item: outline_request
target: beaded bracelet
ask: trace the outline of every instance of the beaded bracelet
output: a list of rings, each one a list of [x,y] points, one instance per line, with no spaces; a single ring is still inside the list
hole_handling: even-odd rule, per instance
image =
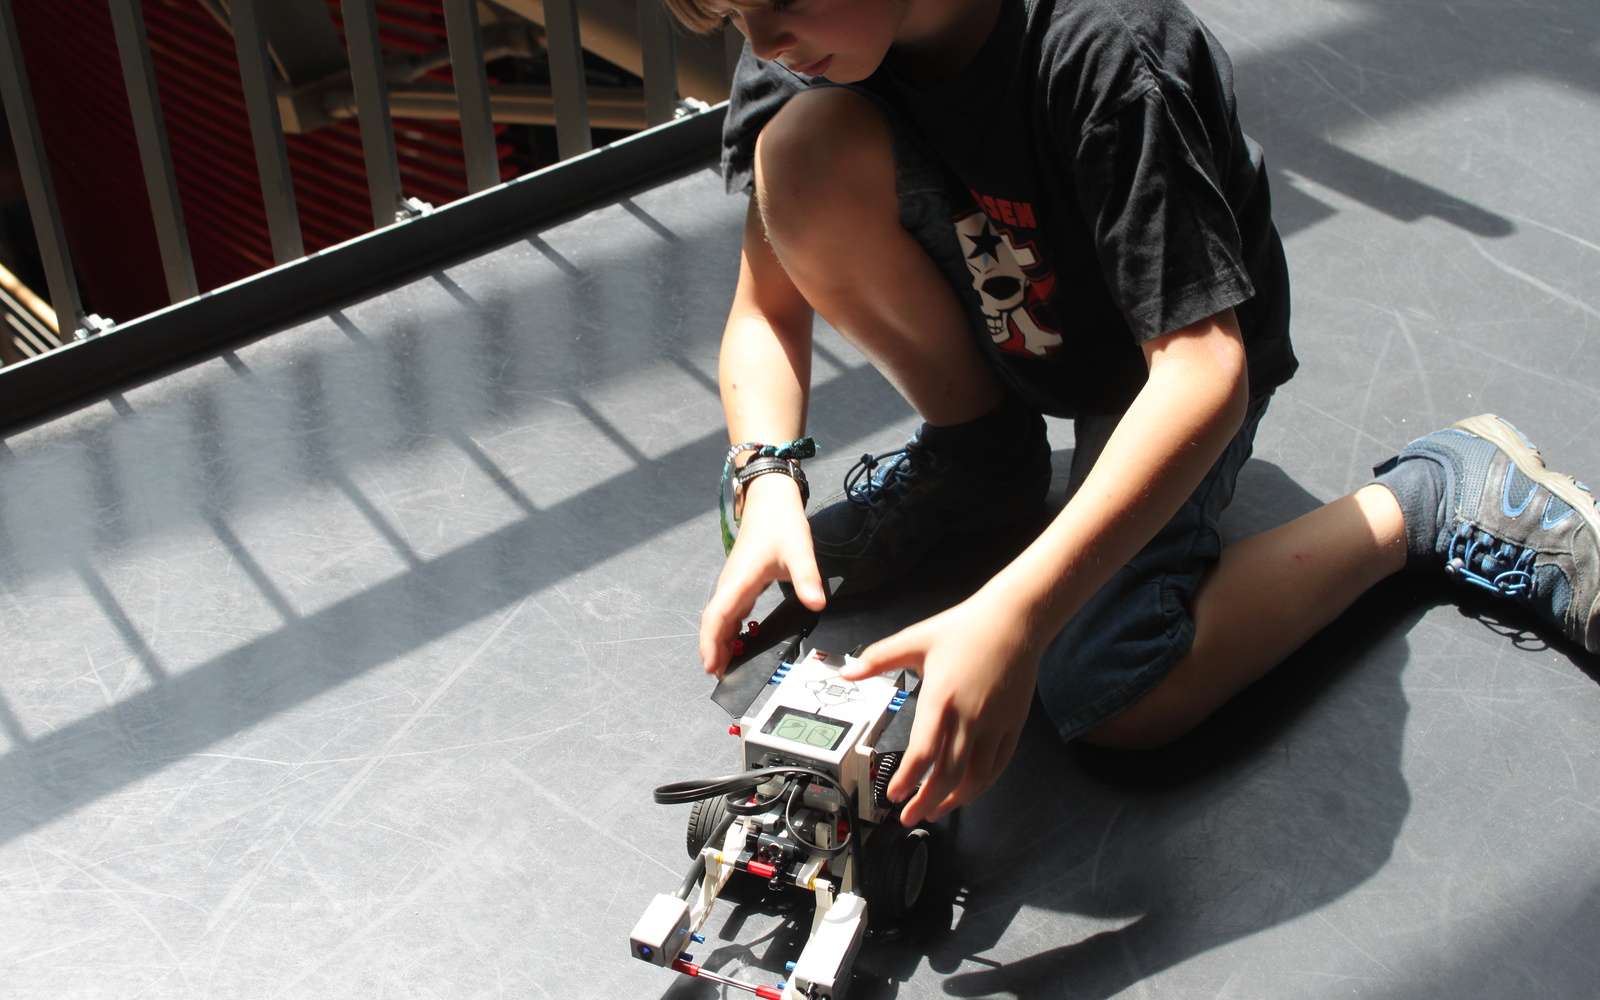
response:
[[[726,500],[730,478],[735,482],[736,507],[732,525],[738,526],[741,513],[737,506],[737,500],[743,486],[760,475],[772,472],[782,472],[794,477],[801,490],[803,504],[809,497],[808,485],[799,466],[800,460],[813,457],[817,450],[812,438],[803,438],[780,445],[771,445],[754,442],[735,444],[727,452],[719,485],[719,510],[722,536],[725,552],[731,552],[734,542],[734,534],[730,527]],[[746,450],[754,453],[744,466],[736,470],[733,463],[739,455]],[[783,464],[769,463],[756,464],[763,459],[781,459]]]

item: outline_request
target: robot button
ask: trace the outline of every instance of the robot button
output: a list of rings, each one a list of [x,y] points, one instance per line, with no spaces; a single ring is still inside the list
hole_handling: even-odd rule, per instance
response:
[[[741,736],[741,729],[738,723],[730,724],[730,725],[727,731],[729,735],[737,736]]]

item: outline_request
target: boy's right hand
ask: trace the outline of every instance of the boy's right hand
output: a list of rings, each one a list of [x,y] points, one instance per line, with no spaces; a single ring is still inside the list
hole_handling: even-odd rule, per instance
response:
[[[731,657],[731,641],[736,638],[760,594],[773,582],[789,581],[803,604],[814,611],[821,611],[827,602],[816,560],[810,531],[797,483],[787,475],[771,474],[754,478],[746,488],[740,530],[718,580],[716,591],[701,615],[700,652],[706,672],[721,676]]]

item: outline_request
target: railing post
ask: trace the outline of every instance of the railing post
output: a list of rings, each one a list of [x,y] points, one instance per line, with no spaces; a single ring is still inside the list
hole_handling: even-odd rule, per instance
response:
[[[496,151],[484,59],[483,42],[476,0],[443,0],[469,191],[476,194],[500,183],[499,160]]]
[[[678,88],[674,21],[660,0],[637,0],[639,30],[644,87],[646,122],[651,127],[671,121],[675,115],[679,96]]]
[[[0,94],[10,126],[52,304],[64,333],[79,339],[100,331],[98,324],[85,322],[80,294],[70,261],[61,218],[9,0],[0,0]]]
[[[260,0],[232,0],[231,20],[263,198],[275,262],[281,264],[304,257],[304,249],[284,136],[276,96],[276,76],[272,68],[261,15]]]
[[[545,0],[546,36],[553,97],[555,104],[558,153],[562,160],[590,151],[592,147],[588,110],[586,79],[582,58],[578,19],[574,0]]]
[[[175,303],[196,296],[198,291],[160,100],[153,69],[140,0],[111,0],[110,9],[130,108],[170,300]]]
[[[340,0],[366,166],[370,200],[375,227],[380,229],[393,224],[406,213],[401,186],[392,124],[389,113],[387,84],[374,0]]]

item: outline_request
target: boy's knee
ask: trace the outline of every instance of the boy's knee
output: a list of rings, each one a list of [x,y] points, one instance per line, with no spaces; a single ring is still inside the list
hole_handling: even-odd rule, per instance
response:
[[[1145,751],[1158,749],[1169,744],[1193,728],[1193,724],[1175,720],[1142,718],[1132,713],[1119,716],[1078,737],[1081,742],[1110,749],[1129,751]]]
[[[786,217],[805,219],[814,212],[877,199],[895,203],[893,143],[882,115],[867,97],[841,87],[812,88],[791,98],[762,131],[756,145],[756,185],[764,218],[782,227]]]
[[[1078,737],[1083,742],[1112,749],[1136,751],[1153,750],[1163,747],[1189,732],[1204,718],[1206,713],[1194,711],[1194,701],[1174,691],[1176,679],[1170,673],[1161,685],[1125,711]]]

